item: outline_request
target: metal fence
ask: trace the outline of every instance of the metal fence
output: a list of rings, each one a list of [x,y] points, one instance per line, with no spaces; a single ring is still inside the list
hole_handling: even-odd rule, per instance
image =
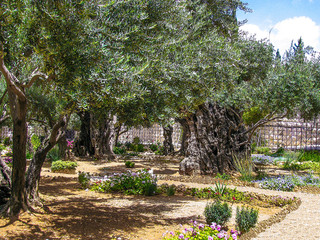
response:
[[[286,120],[274,122],[268,124],[259,128],[256,132],[253,141],[257,143],[258,146],[266,146],[272,149],[276,149],[280,147],[290,150],[297,150],[301,149],[308,150],[320,150],[320,126],[318,120],[310,121],[304,121],[301,119],[295,119],[293,120]]]
[[[297,150],[301,149],[310,150],[312,149],[316,150],[320,150],[320,119],[316,119],[313,121],[306,121],[299,119],[285,119],[281,121],[272,122],[257,129],[252,140],[257,143],[257,146],[266,146],[272,149],[276,149],[280,147],[290,150]],[[163,133],[163,128],[159,125],[155,125],[149,128],[133,128],[120,136],[119,141],[123,143],[128,142],[132,142],[135,137],[139,137],[141,143],[145,144],[158,143],[162,144],[164,140]],[[175,124],[173,127],[173,143],[175,148],[180,148],[182,130],[180,124]],[[12,138],[12,132],[10,128],[6,127],[2,127],[0,130],[0,135],[1,139],[8,137]],[[36,128],[29,129],[29,133],[34,133],[38,135],[43,134],[43,130]],[[70,139],[75,137],[74,130],[67,133]]]

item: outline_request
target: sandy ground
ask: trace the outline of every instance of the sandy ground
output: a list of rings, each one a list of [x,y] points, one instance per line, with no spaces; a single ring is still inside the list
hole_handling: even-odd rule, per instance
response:
[[[150,197],[117,195],[105,194],[82,190],[77,182],[77,174],[51,173],[48,164],[43,167],[40,190],[41,196],[44,201],[44,207],[37,209],[31,214],[25,213],[17,220],[11,223],[4,219],[0,219],[0,239],[107,239],[111,239],[121,237],[121,239],[136,239],[159,240],[164,232],[180,229],[180,224],[187,224],[192,218],[204,223],[203,210],[209,200],[200,200],[192,197],[172,196],[154,196]],[[299,209],[291,213],[281,222],[274,225],[259,235],[256,239],[320,239],[320,196],[311,194],[279,192],[246,187],[237,187],[238,190],[255,192],[273,195],[296,196],[302,198],[302,203]],[[82,171],[101,174],[125,171],[123,160],[111,163],[96,161],[91,161],[87,159],[79,161],[78,171]],[[177,174],[178,168],[178,162],[173,159],[164,161],[135,159],[136,170],[140,168],[153,168],[156,174]],[[260,208],[259,221],[266,219],[280,210],[273,208],[264,209]],[[209,185],[190,183],[182,183],[192,187],[204,187]],[[234,219],[234,214],[230,222],[230,227],[233,227]],[[181,182],[169,182],[177,185]],[[233,205],[233,214],[237,206]],[[159,180],[160,185],[165,181]]]

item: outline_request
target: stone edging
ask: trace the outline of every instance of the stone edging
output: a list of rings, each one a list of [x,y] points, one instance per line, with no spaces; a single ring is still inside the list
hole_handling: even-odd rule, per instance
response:
[[[241,234],[239,240],[248,240],[253,238],[257,236],[258,234],[263,232],[268,228],[274,224],[282,221],[289,213],[298,209],[301,204],[301,199],[299,198],[297,198],[292,204],[284,206],[282,210],[274,215],[268,219],[262,221],[257,224],[256,227],[255,227],[248,232],[242,235]]]

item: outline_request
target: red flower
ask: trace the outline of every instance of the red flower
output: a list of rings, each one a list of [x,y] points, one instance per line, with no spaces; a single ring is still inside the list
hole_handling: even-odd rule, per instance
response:
[[[232,197],[233,201],[235,201],[237,199],[234,197]]]

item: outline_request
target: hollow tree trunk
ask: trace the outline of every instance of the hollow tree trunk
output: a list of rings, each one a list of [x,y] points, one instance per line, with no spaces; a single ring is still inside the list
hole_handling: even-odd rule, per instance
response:
[[[179,150],[178,153],[179,154],[183,156],[187,155],[186,154],[186,150],[188,146],[187,141],[187,140],[189,137],[188,135],[190,132],[186,119],[182,119],[176,119],[177,122],[180,123],[182,130],[181,141],[181,145]]]
[[[174,147],[172,141],[173,127],[169,125],[167,126],[163,126],[163,133],[164,139],[163,143],[164,149],[164,155],[168,155],[173,153],[174,151]]]
[[[211,104],[207,103],[200,106],[194,115],[193,114],[185,119],[187,132],[187,142],[186,157],[180,164],[180,174],[192,175],[193,174],[208,174],[228,172],[235,169],[235,165],[233,159],[233,155],[240,159],[249,153],[250,146],[247,142],[248,138],[247,134],[244,134],[245,130],[244,126],[241,123],[240,117],[235,110],[223,108],[216,104]]]
[[[101,119],[95,124],[96,128],[96,131],[91,131],[95,133],[95,137],[94,135],[96,146],[96,152],[98,156],[102,156],[104,155],[106,156],[108,160],[114,160],[115,158],[115,153],[114,155],[113,150],[114,130],[114,125],[112,120],[108,119]]]
[[[74,150],[75,156],[88,156],[86,155],[93,156],[95,153],[94,148],[92,144],[91,137],[91,129],[90,124],[91,120],[91,116],[90,112],[86,111],[85,112],[81,112],[77,114],[80,116],[81,124],[81,128],[79,137],[76,141],[74,145]]]

